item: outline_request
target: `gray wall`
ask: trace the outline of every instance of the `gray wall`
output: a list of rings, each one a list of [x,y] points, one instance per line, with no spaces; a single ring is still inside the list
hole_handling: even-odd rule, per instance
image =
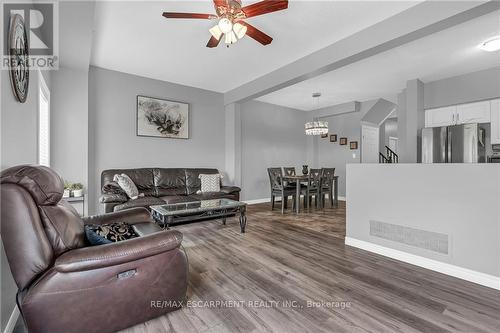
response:
[[[496,98],[500,97],[500,67],[495,67],[489,69],[435,81],[424,84],[424,107],[425,109],[445,106],[464,103]]]
[[[407,163],[417,163],[421,162],[421,130],[424,126],[424,87],[423,82],[417,79],[407,81],[406,90],[406,123],[401,125],[406,126],[407,142],[402,160]]]
[[[500,167],[496,164],[396,164],[390,165],[368,164],[348,165],[348,192],[346,236],[352,238],[480,272],[500,277],[500,245],[499,214],[498,203],[500,199],[499,187],[500,181]],[[443,254],[370,235],[370,220],[405,226],[411,228],[449,235],[449,254]]]
[[[269,180],[267,172],[267,167],[295,166],[297,173],[301,171],[301,166],[306,163],[307,156],[306,139],[304,132],[304,124],[307,116],[306,112],[256,101],[252,101],[241,104],[241,146],[242,151],[241,155],[242,161],[241,165],[242,171],[242,200],[248,200],[270,198],[269,185]]]
[[[333,143],[329,141],[329,138],[314,138],[317,145],[317,158],[314,159],[318,162],[313,164],[314,167],[335,167],[335,173],[339,178],[339,196],[345,197],[346,190],[346,165],[350,163],[360,163],[361,127],[361,119],[376,102],[378,100],[372,100],[360,103],[360,111],[340,114],[321,118],[321,120],[328,121],[329,129],[329,134],[337,134],[337,142]],[[349,147],[349,141],[358,141],[358,150],[351,150]],[[348,145],[342,147],[339,143],[340,137],[348,137]]]
[[[1,81],[0,85],[1,95],[1,150],[1,170],[19,164],[32,164],[37,163],[38,131],[38,87],[39,73],[36,71],[30,71],[30,82],[28,96],[26,102],[22,104],[16,101],[11,87],[9,73],[3,69],[0,73]],[[4,252],[3,245],[0,240],[1,254],[1,329],[3,331],[15,306],[15,295],[17,288],[11,275],[9,266]],[[43,75],[50,90],[50,72],[44,72]]]
[[[98,68],[91,67],[89,75],[89,132],[91,136],[89,146],[89,178],[94,184],[94,190],[89,195],[89,213],[95,212],[100,189],[100,174],[104,169],[115,168],[156,167],[214,167],[224,172],[225,160],[224,152],[225,148],[224,138],[225,133],[223,95],[218,93],[146,78]],[[142,95],[179,101],[190,102],[190,136],[189,140],[145,137],[136,136],[136,95]]]
[[[89,113],[88,104],[89,99],[88,92],[88,79],[95,3],[91,1],[66,1],[59,4],[59,27],[60,66],[59,70],[53,72],[53,87],[51,111],[52,115],[51,122],[51,139],[52,166],[63,178],[71,182],[78,182],[83,183],[87,198],[91,188],[88,179],[88,160],[93,155],[88,152],[89,131],[88,120]],[[88,199],[83,212],[88,213]]]
[[[30,71],[30,82],[29,86],[28,97],[25,103],[19,103],[15,99],[10,82],[9,71],[2,70],[0,73],[2,81],[1,87],[2,91],[1,102],[1,167],[3,169],[8,167],[22,163],[37,163],[38,121],[38,104],[37,100],[38,94],[38,71]]]
[[[88,185],[87,178],[88,154],[88,71],[86,70],[61,68],[52,74],[52,82],[53,92],[51,98],[51,165],[64,179],[74,183],[78,182],[83,183],[86,190]]]

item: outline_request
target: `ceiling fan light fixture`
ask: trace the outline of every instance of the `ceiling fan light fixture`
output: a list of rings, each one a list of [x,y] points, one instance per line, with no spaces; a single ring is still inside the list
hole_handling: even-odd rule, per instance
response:
[[[233,30],[236,35],[238,39],[240,39],[244,37],[247,31],[247,27],[240,23],[235,23],[233,26]]]
[[[208,29],[211,35],[206,45],[207,48],[214,48],[221,44],[223,37],[227,46],[236,42],[246,36],[265,46],[270,44],[274,39],[262,31],[245,21],[246,19],[287,9],[289,0],[254,0],[251,4],[245,5],[242,4],[243,0],[207,0],[213,3],[215,10],[215,14],[184,12],[163,12],[162,16],[168,20],[179,19],[214,20],[215,26]],[[251,0],[244,0],[249,2]]]
[[[209,30],[212,36],[218,40],[220,39],[223,33],[219,27],[220,26],[216,25],[210,29]]]
[[[236,43],[238,39],[237,38],[236,34],[232,31],[229,31],[231,32],[225,34],[225,43],[227,44],[231,44]]]
[[[232,31],[233,27],[233,25],[231,21],[227,18],[223,18],[219,20],[218,25],[218,26],[222,32],[222,33],[226,34]]]

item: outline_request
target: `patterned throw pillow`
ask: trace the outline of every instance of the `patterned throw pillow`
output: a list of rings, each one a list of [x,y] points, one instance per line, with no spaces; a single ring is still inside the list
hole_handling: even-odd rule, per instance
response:
[[[91,245],[100,245],[112,243],[138,237],[138,236],[133,229],[132,226],[124,222],[117,222],[115,223],[99,225],[85,225],[85,232],[88,240]]]
[[[220,174],[200,174],[199,177],[201,181],[201,188],[200,192],[202,193],[211,192],[220,192],[220,181],[221,177]]]
[[[140,196],[143,196],[143,194],[139,194],[137,187],[133,181],[126,174],[122,173],[121,175],[117,174],[114,175],[113,180],[115,182],[120,186],[127,195],[128,197],[132,199],[136,199]]]

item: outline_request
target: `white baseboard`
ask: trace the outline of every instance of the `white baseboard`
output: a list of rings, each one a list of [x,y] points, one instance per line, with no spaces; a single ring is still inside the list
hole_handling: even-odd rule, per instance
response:
[[[258,199],[248,200],[242,201],[245,203],[249,205],[251,205],[263,203],[267,203],[271,201],[271,199],[269,198],[261,198],[263,199]]]
[[[263,199],[258,199],[248,200],[242,201],[245,203],[249,205],[251,205],[263,203],[268,203],[272,200],[269,198],[261,198]],[[345,197],[341,196],[339,196],[339,200],[341,201],[345,201],[346,200]],[[276,197],[277,202],[278,201],[281,200],[281,197]]]
[[[495,276],[475,271],[461,267],[431,259],[416,255],[393,249],[372,243],[348,237],[345,237],[345,244],[351,246],[375,253],[411,264],[461,279],[481,285],[495,289],[500,290],[500,277]]]
[[[3,333],[11,333],[13,332],[20,314],[20,312],[17,306],[18,305],[16,305],[11,314],[8,321]]]

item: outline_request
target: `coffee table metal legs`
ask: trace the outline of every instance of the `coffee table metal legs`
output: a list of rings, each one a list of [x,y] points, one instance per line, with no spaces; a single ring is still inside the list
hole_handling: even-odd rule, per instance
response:
[[[245,229],[247,221],[246,214],[246,208],[247,207],[243,206],[241,207],[240,208],[240,215],[239,220],[241,233],[245,233]]]
[[[165,229],[168,230],[170,229],[170,225],[174,222],[174,220],[173,216],[168,216],[167,219],[166,226],[165,224]]]

